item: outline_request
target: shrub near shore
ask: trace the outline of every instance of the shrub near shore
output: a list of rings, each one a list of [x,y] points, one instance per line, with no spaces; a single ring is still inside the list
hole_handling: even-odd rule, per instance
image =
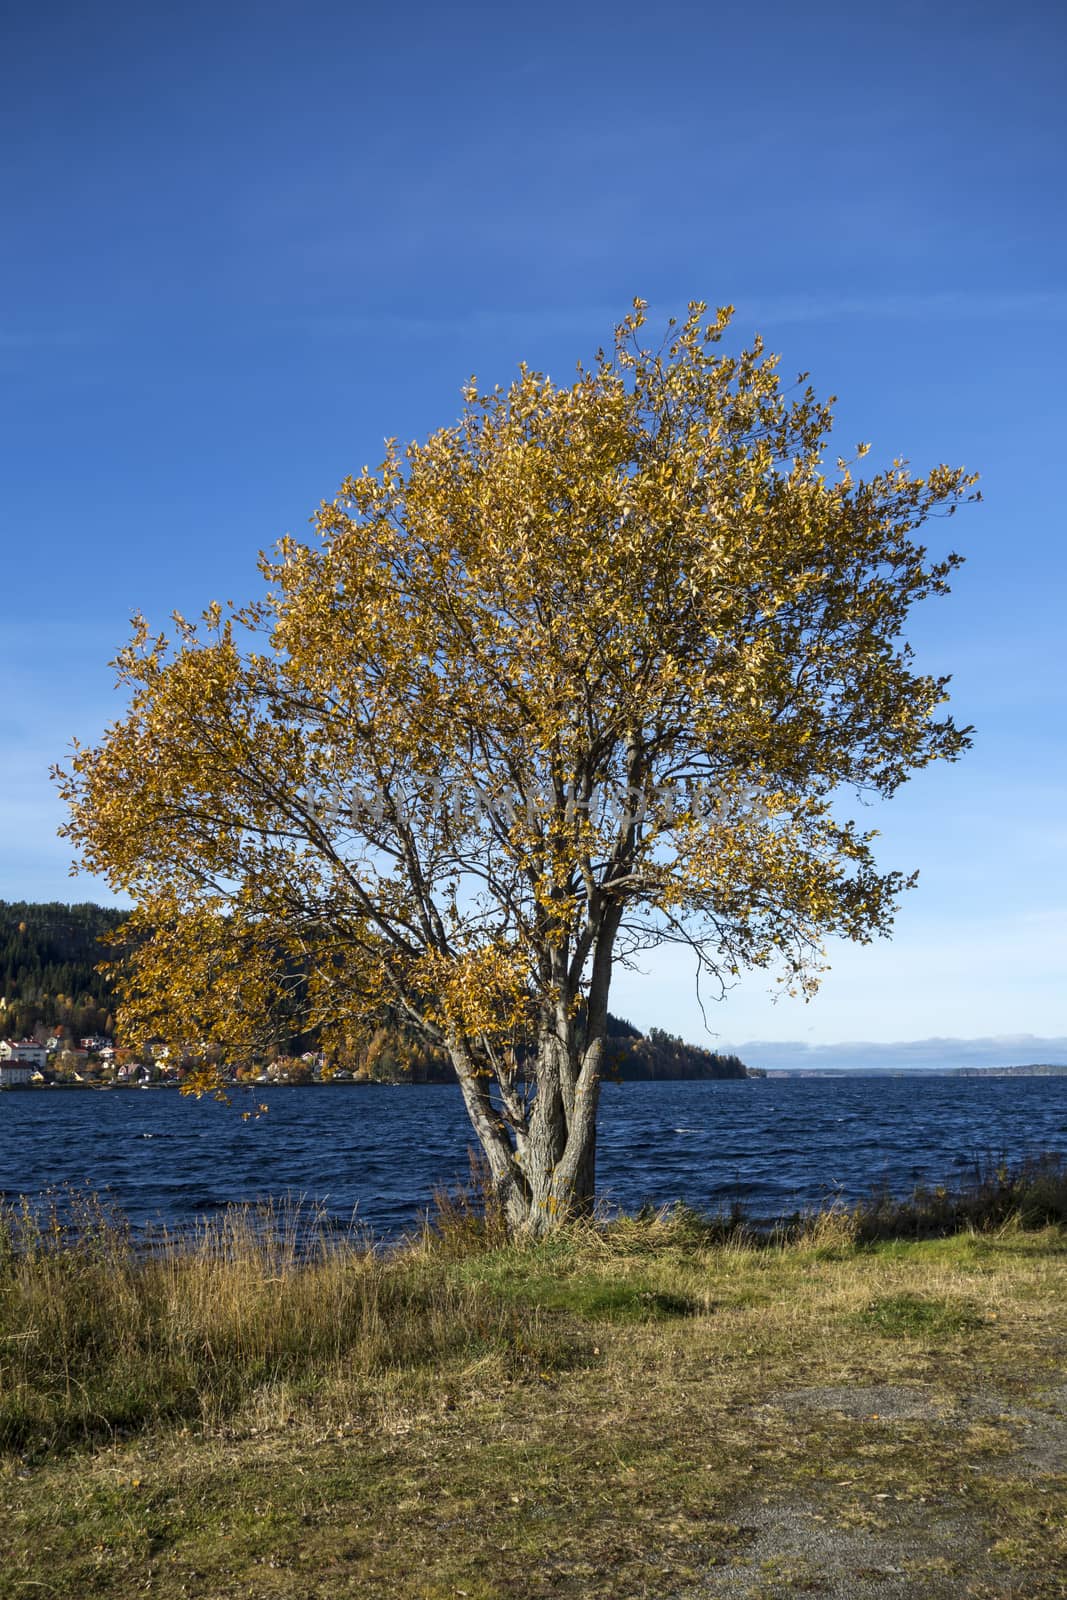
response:
[[[892,1218],[886,1206],[793,1220],[769,1237],[679,1210],[568,1230],[538,1246],[507,1244],[494,1218],[461,1201],[444,1206],[420,1236],[387,1257],[297,1211],[234,1211],[189,1238],[159,1236],[148,1253],[102,1211],[5,1212],[0,1242],[0,1449],[8,1508],[0,1596],[44,1592],[63,1595],[156,1593],[534,1596],[685,1593],[701,1572],[737,1566],[735,1593],[779,1593],[755,1561],[753,1494],[815,1496],[817,1514],[875,1534],[886,1518],[966,1515],[966,1543],[934,1550],[918,1593],[1062,1595],[1064,1485],[1016,1468],[1009,1413],[1041,1415],[1063,1359],[1067,1180],[1053,1163],[1028,1174],[995,1174],[968,1196],[921,1196]],[[940,1589],[936,1564],[979,1559],[995,1574],[1004,1562],[1027,1574],[1022,1589]]]

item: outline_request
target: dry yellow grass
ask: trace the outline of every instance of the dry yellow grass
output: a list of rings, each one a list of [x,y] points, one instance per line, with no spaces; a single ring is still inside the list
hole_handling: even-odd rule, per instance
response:
[[[146,1263],[96,1245],[77,1269],[48,1255],[3,1265],[0,1326],[27,1312],[39,1317],[34,1340],[8,1340],[0,1357],[0,1415],[22,1419],[3,1456],[0,1596],[345,1596],[468,1600],[797,1595],[1048,1600],[1067,1594],[1067,1480],[1064,1476],[1067,1231],[1009,1226],[945,1238],[857,1243],[850,1218],[822,1219],[779,1244],[716,1240],[680,1214],[573,1232],[534,1248],[442,1248],[427,1240],[390,1260],[343,1248],[306,1260],[289,1244],[254,1237],[233,1218],[228,1242]],[[64,1328],[75,1344],[64,1360],[41,1342]],[[90,1290],[100,1299],[100,1318],[80,1324]],[[25,1432],[36,1392],[44,1432]]]

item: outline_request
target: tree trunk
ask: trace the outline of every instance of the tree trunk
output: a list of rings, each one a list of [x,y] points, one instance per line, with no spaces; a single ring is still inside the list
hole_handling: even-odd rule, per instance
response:
[[[531,1068],[538,1088],[525,1127],[515,1128],[491,1098],[487,1081],[476,1073],[469,1051],[453,1046],[452,1053],[468,1113],[482,1149],[495,1202],[503,1209],[511,1234],[539,1239],[561,1224],[593,1213],[595,1192],[596,1117],[603,1041],[589,1041],[574,1061],[569,1061],[557,1036],[543,1039]]]
[[[449,1039],[449,1047],[469,1115],[484,1153],[496,1202],[502,1207],[511,1235],[538,1239],[564,1223],[594,1214],[596,1157],[596,1122],[607,1027],[607,1006],[612,950],[619,917],[607,917],[596,946],[583,1026],[579,1029],[569,998],[565,995],[542,1016],[536,1055],[531,1067],[536,1083],[536,1096],[527,1114],[517,1114],[492,1102],[488,1079],[479,1072],[464,1039]]]
[[[539,1238],[559,1224],[592,1214],[595,1200],[595,1156],[596,1114],[599,1091],[598,1053],[570,1039],[568,1049],[557,1036],[541,1051],[536,1065],[538,1090],[522,1160],[530,1190],[529,1212],[522,1231]]]

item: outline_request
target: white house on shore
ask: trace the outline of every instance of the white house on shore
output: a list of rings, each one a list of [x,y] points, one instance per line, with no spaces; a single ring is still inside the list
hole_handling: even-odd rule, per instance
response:
[[[32,1064],[25,1062],[0,1061],[0,1088],[25,1086],[31,1082],[34,1075],[38,1070]]]
[[[0,1040],[0,1065],[28,1063],[31,1069],[40,1069],[46,1064],[47,1054],[46,1046],[31,1040],[19,1042]]]

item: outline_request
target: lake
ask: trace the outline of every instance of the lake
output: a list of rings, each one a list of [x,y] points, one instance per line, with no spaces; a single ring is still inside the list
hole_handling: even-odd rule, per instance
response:
[[[384,1239],[414,1226],[437,1186],[464,1178],[472,1135],[456,1087],[341,1085],[236,1092],[233,1107],[185,1098],[170,1090],[14,1091],[0,1093],[0,1196],[39,1196],[52,1186],[77,1185],[103,1193],[137,1225],[156,1220],[181,1227],[232,1202],[302,1195],[342,1223],[355,1218]],[[877,1185],[907,1195],[917,1181],[952,1182],[982,1157],[1016,1159],[1049,1151],[1067,1154],[1067,1077],[983,1079],[930,1075],[906,1077],[860,1077],[604,1085],[599,1122],[599,1188],[606,1202],[624,1209],[678,1200],[715,1213],[740,1200],[750,1215],[763,1218],[840,1199],[861,1200]],[[244,1122],[240,1111],[267,1100],[267,1115]]]

